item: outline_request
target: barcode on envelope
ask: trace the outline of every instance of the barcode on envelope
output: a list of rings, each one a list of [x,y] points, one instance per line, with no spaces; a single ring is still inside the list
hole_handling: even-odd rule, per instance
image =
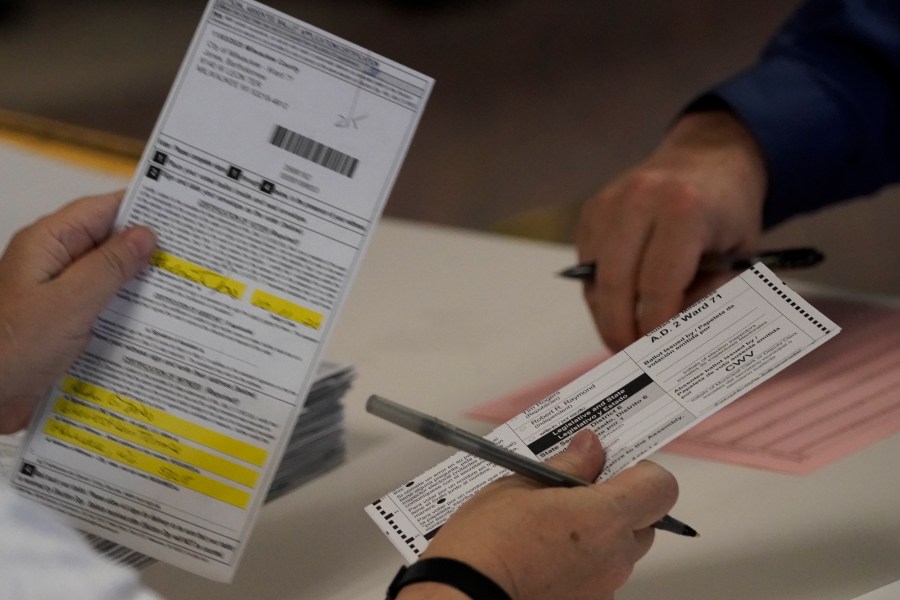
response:
[[[359,163],[358,159],[296,132],[290,130],[280,125],[276,125],[270,140],[271,144],[347,177],[352,178]]]

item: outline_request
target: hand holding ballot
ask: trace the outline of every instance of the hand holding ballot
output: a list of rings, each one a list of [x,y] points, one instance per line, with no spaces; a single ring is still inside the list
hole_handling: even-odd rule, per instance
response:
[[[590,599],[612,598],[615,590],[625,583],[637,561],[650,549],[655,535],[651,525],[672,509],[679,491],[674,477],[654,463],[642,462],[606,482],[578,488],[549,488],[519,475],[503,478],[484,488],[452,515],[422,555],[422,559],[445,557],[461,560],[488,576],[516,600],[537,600],[545,598]],[[592,482],[601,471],[605,458],[599,439],[593,432],[582,430],[564,452],[547,461],[550,466]],[[399,600],[456,598],[455,590],[439,584],[423,583],[407,587],[399,596]]]
[[[88,342],[92,324],[119,288],[144,268],[155,246],[154,233],[145,227],[134,227],[111,236],[111,229],[122,194],[115,193],[76,200],[18,232],[11,241],[0,261],[0,374],[3,384],[0,394],[0,434],[17,431],[26,425],[32,412],[46,390],[64,371]]]

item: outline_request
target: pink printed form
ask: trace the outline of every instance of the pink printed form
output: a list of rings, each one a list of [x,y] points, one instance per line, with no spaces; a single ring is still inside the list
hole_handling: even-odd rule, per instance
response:
[[[793,474],[808,473],[900,431],[900,310],[856,301],[818,297],[809,301],[842,328],[842,334],[768,381],[694,427],[666,446],[665,451]],[[607,353],[590,357],[545,379],[474,408],[466,415],[498,424],[507,421],[608,357]]]

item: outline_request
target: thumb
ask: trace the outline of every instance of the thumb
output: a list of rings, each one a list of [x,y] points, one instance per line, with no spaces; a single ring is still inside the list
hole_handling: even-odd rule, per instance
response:
[[[103,310],[117,291],[140,272],[147,264],[156,247],[156,235],[147,227],[139,226],[127,229],[112,236],[99,246],[82,256],[65,271],[58,279],[59,284],[72,292],[71,298],[80,298],[82,303],[80,308],[96,315]]]
[[[605,463],[605,453],[596,434],[586,427],[576,433],[573,437],[565,451],[547,460],[548,465],[582,479],[589,483],[593,483],[600,473]]]

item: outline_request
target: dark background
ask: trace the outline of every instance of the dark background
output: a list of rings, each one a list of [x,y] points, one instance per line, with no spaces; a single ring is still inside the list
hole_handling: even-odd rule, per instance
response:
[[[578,208],[585,197],[650,150],[674,114],[696,93],[753,61],[768,37],[798,4],[800,0],[753,0],[745,3],[720,0],[458,0],[454,1],[378,0],[272,0],[269,5],[435,78],[437,83],[385,212],[389,216],[570,243]],[[143,140],[149,135],[205,4],[205,0],[0,0],[0,108],[22,111]],[[898,201],[882,196],[790,222],[771,234],[768,245],[819,244],[829,257],[824,266],[804,275],[864,290],[900,292],[897,244]]]

